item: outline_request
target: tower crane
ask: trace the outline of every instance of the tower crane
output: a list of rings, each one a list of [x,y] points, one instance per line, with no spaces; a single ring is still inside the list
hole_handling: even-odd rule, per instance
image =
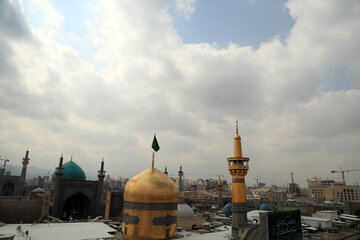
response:
[[[3,168],[0,167],[0,175],[4,175],[5,174],[6,164],[8,161],[9,163],[9,159],[6,158],[8,157],[4,157],[0,156],[0,161],[3,161]]]
[[[258,176],[255,178],[253,179],[256,180],[256,186],[259,187],[259,182],[260,184],[261,179],[265,179],[267,178],[263,178]]]
[[[334,170],[330,172],[333,173],[341,173],[342,177],[342,182],[345,186],[346,185],[345,178],[345,172],[348,172],[346,173],[353,171],[360,171],[360,169],[355,169],[345,170],[344,171],[342,167],[338,167],[341,169],[339,170]]]

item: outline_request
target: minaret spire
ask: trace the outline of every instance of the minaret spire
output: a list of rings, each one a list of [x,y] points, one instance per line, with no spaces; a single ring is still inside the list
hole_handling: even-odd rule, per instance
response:
[[[97,187],[96,198],[95,209],[96,215],[100,215],[101,213],[101,202],[103,194],[103,184],[105,176],[106,171],[104,169],[104,158],[102,158],[100,170],[98,172],[98,180]]]
[[[59,169],[61,169],[63,164],[63,153],[62,153],[60,158],[59,165]]]
[[[104,171],[104,158],[102,158],[100,170],[98,172],[98,177],[100,178],[104,178],[105,176],[106,171]]]
[[[23,167],[22,170],[20,178],[20,195],[24,195],[25,194],[24,189],[25,182],[27,169],[27,165],[29,164],[30,157],[29,159],[29,148],[27,148],[25,156],[22,160]]]
[[[55,173],[56,177],[54,190],[53,211],[53,216],[57,217],[61,217],[62,215],[62,213],[60,207],[60,203],[61,187],[63,179],[62,178],[64,174],[63,161],[63,153],[62,152],[59,162],[59,166],[56,168]]]
[[[238,133],[238,121],[236,121],[236,134],[234,138],[234,156],[227,158],[229,171],[232,176],[232,182],[233,186],[232,193],[232,228],[231,239],[240,239],[244,232],[247,224],[247,209],[246,194],[245,177],[247,174],[249,167],[249,158],[245,157],[242,157],[241,139]]]
[[[101,167],[101,171],[104,171],[104,158],[102,158]]]
[[[234,138],[234,157],[242,157],[242,151],[241,142],[241,138],[238,133],[238,121],[236,121],[236,134]]]
[[[236,121],[236,135],[238,135],[238,121]]]
[[[184,172],[182,170],[182,166],[180,166],[180,170],[178,171],[179,183],[179,192],[183,192],[183,178]]]
[[[222,205],[222,184],[220,176],[220,173],[218,179],[218,184],[217,188],[218,192],[218,204],[219,210],[221,209]]]

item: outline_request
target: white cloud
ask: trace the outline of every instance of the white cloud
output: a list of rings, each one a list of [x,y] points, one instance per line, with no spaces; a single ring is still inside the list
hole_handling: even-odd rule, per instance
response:
[[[189,20],[191,16],[195,11],[196,9],[196,5],[195,7],[196,0],[176,0],[176,9],[178,13],[182,14],[185,18],[185,19]]]
[[[60,15],[49,2],[48,0],[31,0],[31,2],[30,6],[32,7],[31,9],[35,15],[40,18],[39,22],[42,22],[41,27],[45,32],[51,36],[52,36],[58,33],[58,32],[61,28],[63,26],[64,20],[63,16]]]
[[[206,173],[226,172],[226,158],[232,154],[232,141],[235,119],[239,120],[245,155],[250,156],[249,180],[260,175],[277,184],[285,184],[289,177],[287,173],[294,170],[300,184],[309,175],[329,175],[329,171],[340,166],[354,168],[359,151],[355,144],[359,141],[359,68],[360,59],[359,38],[360,18],[356,11],[360,6],[357,1],[349,2],[327,1],[325,5],[318,1],[290,1],[286,4],[296,21],[284,45],[276,36],[256,49],[241,47],[233,43],[226,48],[219,48],[215,43],[184,44],[174,28],[169,1],[98,1],[96,6],[97,18],[88,20],[89,35],[98,50],[95,59],[97,65],[93,65],[81,59],[74,48],[60,43],[56,40],[65,19],[46,1],[35,1],[33,6],[46,21],[45,27],[38,29],[28,26],[16,4],[10,5],[16,14],[9,18],[15,28],[0,28],[5,37],[0,44],[0,49],[6,49],[0,57],[3,66],[0,76],[1,92],[0,112],[3,117],[0,122],[2,133],[0,148],[15,160],[28,145],[36,158],[32,163],[55,168],[59,153],[74,153],[80,164],[89,171],[95,171],[102,156],[105,156],[108,172],[112,175],[131,176],[151,164],[151,136],[156,131],[161,148],[157,158],[157,166],[161,168],[166,165],[174,172],[180,164],[193,174],[206,176]],[[331,89],[334,79],[330,80],[328,73],[339,68],[344,69],[349,86],[339,83],[337,89]],[[195,10],[195,1],[177,1],[177,6],[188,19]],[[360,181],[354,175],[351,181]]]

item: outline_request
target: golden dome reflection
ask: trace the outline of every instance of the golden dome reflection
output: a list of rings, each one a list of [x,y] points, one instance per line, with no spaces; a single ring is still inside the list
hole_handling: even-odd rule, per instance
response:
[[[178,198],[178,190],[175,182],[162,172],[155,168],[149,168],[138,174],[129,181],[126,185],[124,195],[124,201],[145,202],[176,202]]]

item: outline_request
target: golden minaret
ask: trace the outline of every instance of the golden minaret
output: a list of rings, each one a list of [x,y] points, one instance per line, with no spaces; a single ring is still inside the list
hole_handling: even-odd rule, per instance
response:
[[[247,210],[246,195],[245,176],[247,175],[249,159],[242,156],[241,139],[238,133],[238,121],[236,121],[236,134],[234,138],[234,157],[227,158],[229,171],[232,176],[232,228],[231,239],[239,239],[244,232],[246,228],[247,220]]]

